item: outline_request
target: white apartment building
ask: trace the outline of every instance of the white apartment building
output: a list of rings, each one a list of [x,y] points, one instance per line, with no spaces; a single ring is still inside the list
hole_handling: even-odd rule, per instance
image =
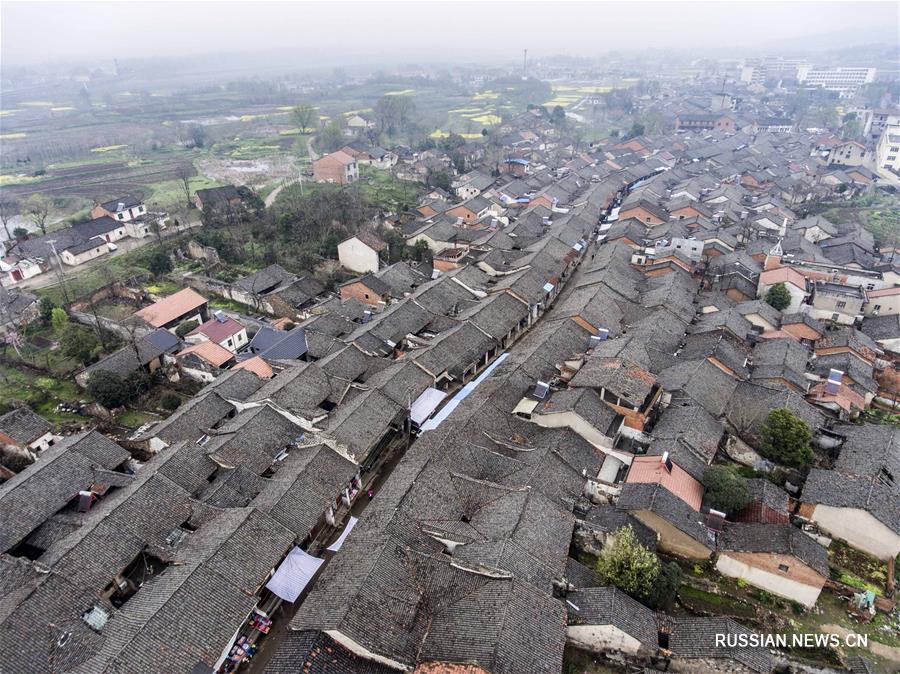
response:
[[[868,67],[826,67],[803,65],[798,67],[796,76],[799,83],[816,86],[832,91],[837,91],[842,98],[851,96],[860,86],[873,82],[876,74],[876,69]]]
[[[886,128],[879,141],[876,151],[877,168],[891,170],[896,172],[900,172],[900,125],[893,125]]]

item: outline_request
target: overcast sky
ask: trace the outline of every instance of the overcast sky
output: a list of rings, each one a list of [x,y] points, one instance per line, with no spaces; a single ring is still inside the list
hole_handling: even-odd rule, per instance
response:
[[[396,55],[406,60],[472,61],[482,57],[518,54],[526,46],[534,56],[561,53],[591,56],[611,49],[686,48],[789,48],[791,39],[829,35],[835,40],[821,40],[823,48],[897,39],[900,9],[897,2],[532,2],[296,2],[30,2],[0,1],[0,59],[8,65],[67,59],[120,58],[290,49],[331,50],[331,54],[370,54],[383,57]],[[327,60],[329,51],[317,51]]]

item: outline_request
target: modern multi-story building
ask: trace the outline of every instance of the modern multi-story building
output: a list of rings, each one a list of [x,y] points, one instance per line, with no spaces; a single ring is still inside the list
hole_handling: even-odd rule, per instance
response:
[[[750,84],[764,84],[768,78],[778,79],[787,78],[792,79],[796,78],[798,69],[809,65],[808,61],[797,59],[784,59],[772,57],[747,60],[741,70],[741,81]]]
[[[802,83],[813,86],[817,86],[832,91],[837,91],[843,97],[849,97],[861,86],[875,81],[876,69],[869,67],[825,67],[804,65],[797,68],[797,80]]]
[[[882,109],[865,110],[857,114],[858,118],[861,118],[863,126],[863,135],[866,140],[874,144],[880,139],[885,129],[891,126],[900,125],[900,108],[887,109],[881,108]]]
[[[893,125],[886,128],[880,138],[876,151],[877,168],[891,170],[896,172],[900,171],[900,125]]]
[[[843,97],[849,97],[861,86],[875,81],[876,69],[869,67],[835,67],[814,65],[804,60],[768,57],[761,59],[747,60],[741,70],[741,81],[750,84],[763,84],[770,79],[795,79],[799,82],[811,86],[816,86],[839,93]]]

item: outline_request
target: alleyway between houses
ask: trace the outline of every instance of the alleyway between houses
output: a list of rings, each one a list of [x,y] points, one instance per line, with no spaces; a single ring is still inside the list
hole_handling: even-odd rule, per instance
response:
[[[338,513],[335,527],[329,527],[318,536],[307,549],[308,554],[320,557],[325,560],[293,605],[282,601],[270,616],[274,620],[270,632],[258,641],[259,649],[246,668],[248,674],[263,674],[269,662],[288,633],[290,623],[332,558],[339,553],[326,550],[341,534],[350,516],[360,518],[370,502],[377,499],[379,490],[390,476],[416,438],[398,433],[388,445],[372,475],[371,482],[364,483],[361,495],[350,508]],[[522,333],[518,341],[509,348],[507,352],[514,351],[519,341],[540,323],[554,318],[556,307],[561,306],[576,286],[581,277],[581,263],[586,259],[590,259],[599,244],[593,234],[582,258],[578,262],[551,306],[538,318],[530,328]],[[439,418],[443,408],[454,402],[455,395],[459,393],[459,389],[446,397],[442,404],[434,413],[433,418]],[[374,494],[372,500],[365,495],[368,490]],[[504,354],[499,354],[492,363],[496,362]]]

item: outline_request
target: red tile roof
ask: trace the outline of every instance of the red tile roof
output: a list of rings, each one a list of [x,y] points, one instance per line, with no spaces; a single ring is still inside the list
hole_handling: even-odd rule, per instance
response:
[[[237,321],[227,317],[225,321],[221,322],[214,318],[193,329],[188,335],[203,335],[215,342],[220,343],[237,334],[245,327]]]
[[[704,489],[701,483],[684,470],[673,463],[671,472],[667,471],[660,456],[639,456],[634,458],[626,479],[626,483],[642,483],[659,484],[693,508],[696,512],[700,510]]]
[[[186,288],[180,291],[162,299],[149,306],[137,311],[136,315],[154,327],[161,327],[182,316],[198,309],[209,301],[191,288]]]
[[[213,365],[219,367],[233,358],[234,354],[227,349],[212,341],[206,341],[187,347],[177,354],[177,357],[182,357],[190,354],[194,354]]]
[[[245,369],[263,379],[269,379],[274,376],[274,372],[269,364],[262,358],[258,356],[255,356],[239,363],[231,369]]]

